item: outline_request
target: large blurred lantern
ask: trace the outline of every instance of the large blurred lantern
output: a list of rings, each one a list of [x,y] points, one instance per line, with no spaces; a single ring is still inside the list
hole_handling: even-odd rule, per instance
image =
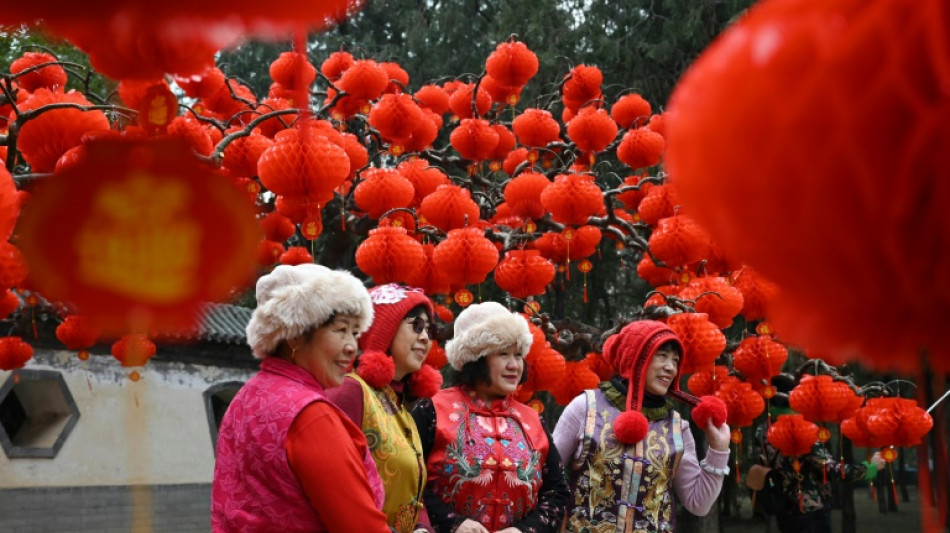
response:
[[[950,160],[943,154],[950,141],[950,13],[944,0],[768,0],[757,5],[710,46],[685,75],[671,97],[666,135],[669,142],[666,159],[670,176],[687,208],[724,248],[778,284],[782,291],[769,314],[785,339],[834,355],[835,364],[857,354],[873,368],[917,368],[921,350],[930,351],[930,363],[938,373],[950,370],[950,346],[944,333],[946,310],[950,305],[950,253]]]
[[[31,279],[40,293],[50,300],[71,303],[107,336],[130,331],[165,331],[191,327],[202,302],[223,300],[247,283],[254,271],[254,259],[259,230],[250,206],[233,184],[199,162],[185,145],[170,141],[144,142],[101,139],[87,144],[87,154],[79,163],[39,183],[23,211],[19,232],[21,245],[31,267]]]

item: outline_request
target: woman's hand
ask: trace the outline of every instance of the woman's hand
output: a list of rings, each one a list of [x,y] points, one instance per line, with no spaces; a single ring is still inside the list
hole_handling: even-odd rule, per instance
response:
[[[728,451],[729,447],[731,431],[729,426],[725,423],[718,427],[715,426],[711,418],[710,418],[704,431],[710,448],[720,451]]]
[[[881,456],[880,451],[874,453],[870,459],[870,462],[876,466],[878,471],[882,471],[886,466],[886,462]]]
[[[470,519],[466,519],[456,530],[456,533],[490,533],[482,524],[476,521]]]

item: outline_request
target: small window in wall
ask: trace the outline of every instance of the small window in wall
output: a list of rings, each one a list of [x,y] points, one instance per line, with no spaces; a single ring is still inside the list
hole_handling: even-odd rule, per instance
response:
[[[0,389],[0,444],[9,458],[54,458],[78,421],[79,410],[60,372],[45,370],[18,370],[10,375]]]
[[[216,450],[217,444],[218,430],[229,405],[237,393],[244,384],[243,382],[233,381],[214,385],[204,392],[204,397],[211,435],[213,445]]]

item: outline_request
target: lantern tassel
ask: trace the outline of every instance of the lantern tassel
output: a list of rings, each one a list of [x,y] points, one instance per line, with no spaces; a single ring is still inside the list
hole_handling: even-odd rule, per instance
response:
[[[741,485],[740,461],[741,453],[741,441],[737,445],[736,461],[735,459],[736,478],[737,484]]]
[[[588,303],[588,299],[587,280],[587,276],[585,272],[584,276],[583,291],[583,303]]]

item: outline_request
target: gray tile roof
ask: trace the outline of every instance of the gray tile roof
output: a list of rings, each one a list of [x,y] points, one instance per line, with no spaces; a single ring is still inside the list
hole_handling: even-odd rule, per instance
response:
[[[227,304],[209,303],[204,305],[199,313],[200,317],[200,324],[186,336],[195,340],[215,342],[229,344],[244,344],[246,340],[246,327],[250,319],[253,310],[249,308]]]

